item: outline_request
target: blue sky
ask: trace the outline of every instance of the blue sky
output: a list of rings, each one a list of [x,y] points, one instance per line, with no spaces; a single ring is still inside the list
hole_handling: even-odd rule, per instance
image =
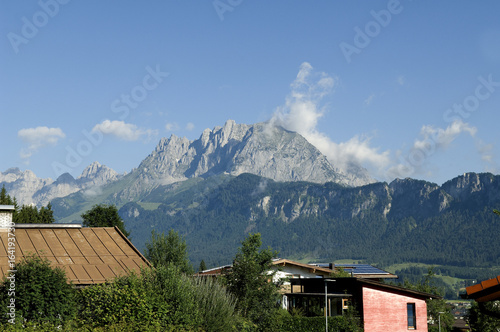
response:
[[[153,150],[160,138],[174,135],[197,139],[204,129],[222,125],[229,119],[248,124],[270,120],[289,129],[298,131],[314,144],[338,167],[359,163],[368,169],[375,179],[389,181],[396,177],[411,177],[441,183],[467,171],[499,173],[500,61],[500,2],[445,1],[431,3],[422,1],[271,1],[226,0],[204,1],[95,1],[41,0],[41,1],[0,1],[0,107],[2,114],[2,153],[0,172],[12,167],[32,170],[39,177],[56,179],[64,171],[77,177],[88,164],[97,161],[120,172],[129,172]]]

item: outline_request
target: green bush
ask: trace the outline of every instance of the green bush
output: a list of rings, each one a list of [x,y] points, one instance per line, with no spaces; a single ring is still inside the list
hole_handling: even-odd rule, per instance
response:
[[[74,290],[71,284],[69,284],[63,270],[58,268],[51,268],[49,260],[33,255],[28,255],[16,267],[17,271],[13,273],[14,279],[8,279],[5,276],[3,282],[0,286],[0,312],[2,323],[8,324],[12,322],[13,315],[8,315],[10,310],[7,306],[13,298],[15,301],[15,321],[25,324],[32,323],[35,325],[42,324],[54,324],[58,326],[73,318],[76,312],[76,306]],[[14,287],[11,287],[11,280],[15,281]]]
[[[274,331],[291,332],[298,332],[296,331],[306,332],[310,331],[312,332],[325,330],[325,317],[309,317],[291,316],[283,318],[279,329],[275,329]],[[364,330],[355,323],[354,323],[344,316],[328,317],[328,331],[337,332],[360,332]]]
[[[111,282],[82,289],[79,295],[80,312],[79,317],[81,324],[93,327],[104,327],[109,328],[124,325],[128,329],[132,326],[141,326],[141,329],[157,330],[161,331],[170,329],[181,330],[198,329],[202,324],[199,307],[196,298],[196,290],[190,279],[173,266],[165,267],[161,266],[157,269],[143,269],[140,276],[133,275],[117,278]]]
[[[96,327],[101,327],[124,322],[130,323],[139,322],[143,323],[150,322],[153,317],[153,312],[148,300],[147,295],[140,278],[133,274],[128,276],[118,278],[111,282],[88,287],[81,290],[78,298],[80,307],[79,317],[82,324],[87,324]]]
[[[200,314],[203,330],[208,332],[215,331],[231,331],[237,323],[237,319],[235,309],[236,303],[236,299],[232,294],[228,292],[226,288],[217,281],[210,278],[196,278],[192,280],[195,290],[195,298]]]
[[[162,326],[169,325],[173,325],[181,327],[197,327],[201,325],[201,319],[195,297],[195,290],[189,278],[182,273],[179,269],[172,265],[167,266],[161,266],[154,270],[144,270],[142,274],[144,285],[148,294],[148,298],[152,306],[155,313],[155,320],[161,322]]]

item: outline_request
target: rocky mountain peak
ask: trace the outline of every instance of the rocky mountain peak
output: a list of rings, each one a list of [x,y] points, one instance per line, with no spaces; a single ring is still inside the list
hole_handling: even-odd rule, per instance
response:
[[[495,181],[495,177],[499,177],[489,173],[476,173],[470,172],[457,177],[444,183],[442,186],[443,189],[452,196],[460,200],[472,194],[476,193],[485,192],[485,188],[492,195],[500,195],[500,188],[498,188],[498,181]]]
[[[172,135],[169,139],[161,139],[154,151],[141,164],[137,171],[141,173],[140,178],[145,179],[151,185],[158,183],[165,184],[184,180],[193,177],[205,177],[223,173],[237,175],[244,173],[249,173],[269,178],[278,181],[305,181],[323,183],[330,181],[350,186],[374,182],[368,177],[361,179],[357,176],[343,173],[332,166],[320,151],[299,134],[267,123],[260,123],[252,125],[238,124],[233,120],[229,120],[221,127],[216,127],[211,130],[206,128],[198,139],[193,141]]]
[[[100,186],[116,180],[121,177],[117,172],[110,168],[95,161],[84,169],[81,175],[77,179],[79,185],[82,189],[91,186]]]
[[[67,173],[64,173],[60,175],[54,183],[57,184],[73,184],[76,182],[74,178],[71,174]]]
[[[408,192],[418,192],[422,196],[427,196],[432,192],[441,188],[437,184],[422,180],[418,180],[409,178],[403,179],[396,179],[392,181],[389,185],[390,190],[395,197],[402,195]]]
[[[99,162],[95,161],[85,168],[82,173],[78,178],[78,179],[85,178],[89,178],[93,177],[102,169],[102,165]]]

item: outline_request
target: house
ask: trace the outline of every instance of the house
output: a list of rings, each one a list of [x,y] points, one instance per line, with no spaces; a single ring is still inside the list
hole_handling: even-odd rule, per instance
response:
[[[65,271],[68,279],[76,286],[83,286],[101,283],[114,278],[134,271],[139,274],[141,267],[151,267],[150,263],[132,244],[117,227],[96,227],[82,228],[80,224],[17,224],[10,228],[1,228],[0,237],[0,277],[3,278],[11,269],[9,265],[9,255],[15,254],[15,262],[19,263],[23,257],[32,254],[48,259],[53,267],[60,267]],[[9,242],[14,242],[15,246],[9,246]],[[14,237],[14,241],[8,239]]]
[[[412,290],[397,286],[385,284],[378,281],[365,278],[347,277],[349,278],[303,278],[291,279],[291,292],[285,294],[288,311],[294,308],[302,310],[306,316],[324,316],[326,311],[328,316],[342,315],[349,306],[353,306],[359,313],[365,331],[376,332],[384,332],[389,331],[393,332],[413,330],[418,331],[427,331],[427,309],[426,300],[435,297],[434,295]]]
[[[339,267],[340,267],[355,277],[361,278],[378,279],[397,278],[397,276],[367,264],[308,264],[280,258],[281,259],[274,259],[272,263],[278,268],[273,281],[277,282],[279,280],[286,280],[294,278],[328,277],[337,272]],[[226,265],[198,272],[195,276],[218,276],[231,269],[232,265]]]

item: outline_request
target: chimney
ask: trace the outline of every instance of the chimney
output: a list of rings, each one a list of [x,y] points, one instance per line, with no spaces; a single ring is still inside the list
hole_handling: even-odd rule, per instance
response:
[[[0,205],[0,232],[6,232],[14,226],[13,219],[13,215],[15,208],[15,206],[11,205]]]

